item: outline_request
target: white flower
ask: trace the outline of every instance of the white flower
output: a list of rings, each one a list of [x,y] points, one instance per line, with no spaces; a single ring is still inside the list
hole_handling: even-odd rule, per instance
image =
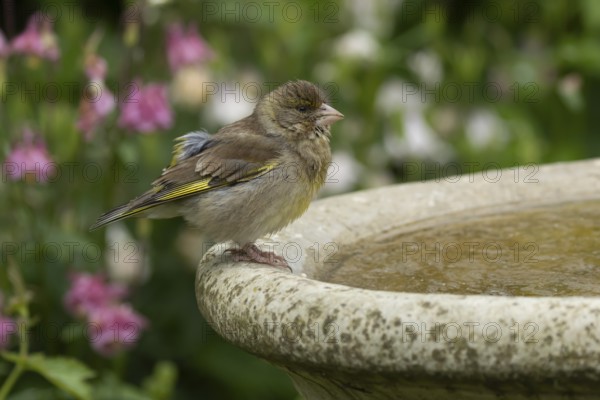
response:
[[[469,117],[465,125],[465,130],[466,136],[472,146],[476,149],[480,150],[491,146],[495,144],[503,146],[507,144],[509,137],[509,132],[505,122],[494,113],[487,110],[480,109],[473,112]]]
[[[407,63],[410,69],[418,76],[421,81],[430,85],[441,82],[443,78],[443,68],[440,59],[434,52],[428,51],[420,51],[411,55],[408,60]]]
[[[444,142],[425,119],[424,114],[427,103],[427,99],[416,86],[398,79],[392,79],[383,84],[376,101],[378,107],[389,119],[387,131],[384,136],[385,147],[392,158],[399,159],[411,156],[422,158],[427,158],[441,162],[448,161],[453,155],[452,147],[448,143]],[[402,132],[397,131],[397,126],[402,126]]]
[[[393,27],[397,10],[401,5],[404,0],[348,0],[343,3],[348,11],[356,27],[368,30],[374,32],[379,36],[388,34]],[[325,2],[320,4],[329,4]],[[322,13],[323,16],[327,13]]]
[[[339,57],[350,59],[363,60],[373,60],[377,58],[380,50],[380,46],[376,39],[371,32],[364,30],[356,30],[348,32],[338,39],[334,46],[335,52]]]

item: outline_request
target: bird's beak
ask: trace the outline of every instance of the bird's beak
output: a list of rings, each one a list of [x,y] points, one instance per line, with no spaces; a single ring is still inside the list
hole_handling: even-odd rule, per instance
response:
[[[344,118],[343,114],[338,111],[332,107],[324,103],[319,109],[316,124],[320,126],[328,126]]]

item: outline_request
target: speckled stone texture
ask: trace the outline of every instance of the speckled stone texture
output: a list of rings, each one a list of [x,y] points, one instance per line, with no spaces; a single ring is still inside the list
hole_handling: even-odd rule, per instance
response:
[[[266,242],[290,261],[294,274],[258,264],[232,263],[223,246],[214,246],[199,264],[196,282],[196,295],[201,312],[218,333],[234,344],[285,369],[302,395],[311,399],[600,399],[600,297],[514,297],[400,293],[359,289],[318,281],[320,272],[332,267],[325,256],[331,247],[339,244],[350,245],[377,233],[415,223],[435,223],[435,219],[451,213],[477,213],[487,210],[501,211],[524,205],[600,198],[600,160],[592,160],[543,166],[526,183],[523,178],[533,170],[521,169],[518,180],[514,169],[501,171],[497,182],[493,170],[486,176],[475,174],[450,180],[393,186],[316,201],[302,218]]]

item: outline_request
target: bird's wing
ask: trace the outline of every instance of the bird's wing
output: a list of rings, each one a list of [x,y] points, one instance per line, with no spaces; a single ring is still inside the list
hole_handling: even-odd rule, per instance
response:
[[[170,165],[164,169],[160,177],[154,181],[150,190],[127,203],[102,215],[90,229],[95,229],[103,225],[134,215],[165,203],[185,198],[219,188],[249,181],[267,173],[277,166],[281,148],[275,141],[260,135],[251,134],[245,135],[223,135],[219,137],[212,137],[204,135],[196,135],[186,138],[189,134],[178,139],[174,149],[174,155]]]

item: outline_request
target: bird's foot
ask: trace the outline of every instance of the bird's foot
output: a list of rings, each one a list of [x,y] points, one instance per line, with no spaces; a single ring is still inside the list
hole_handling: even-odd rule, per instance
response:
[[[274,252],[262,251],[255,244],[251,243],[245,245],[240,249],[231,249],[227,250],[233,255],[233,260],[237,262],[244,261],[270,265],[279,268],[287,268],[292,273],[292,269],[288,264],[284,257],[276,255]]]

